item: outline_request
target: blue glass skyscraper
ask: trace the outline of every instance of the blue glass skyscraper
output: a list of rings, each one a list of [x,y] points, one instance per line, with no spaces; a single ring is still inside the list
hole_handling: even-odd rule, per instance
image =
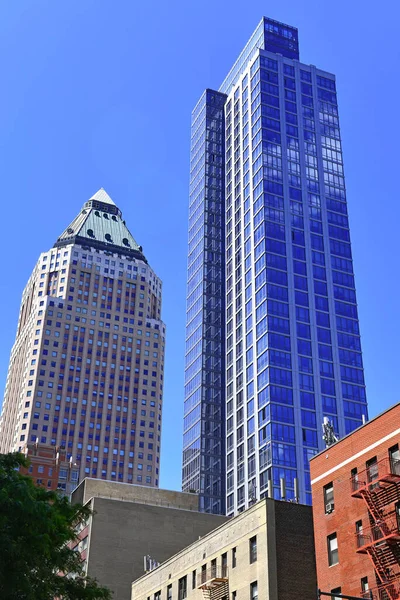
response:
[[[334,75],[299,62],[298,29],[263,18],[218,91],[206,90],[193,112],[192,128],[188,282],[183,489],[199,491],[202,511],[238,513],[269,490],[276,498],[280,498],[280,479],[285,478],[287,499],[294,498],[296,478],[300,502],[311,502],[309,458],[323,448],[322,421],[328,416],[340,438],[368,419],[348,219],[335,80]]]

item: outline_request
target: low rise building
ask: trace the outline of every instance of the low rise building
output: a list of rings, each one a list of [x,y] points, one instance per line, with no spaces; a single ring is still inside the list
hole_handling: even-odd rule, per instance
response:
[[[164,561],[191,543],[227,521],[227,517],[198,512],[198,496],[194,494],[158,489],[143,486],[85,478],[72,495],[72,501],[91,506],[93,513],[88,522],[81,525],[76,546],[85,562],[86,573],[113,591],[113,600],[126,600],[130,598],[132,581],[141,576],[147,568]]]
[[[400,450],[400,402],[329,447],[311,460],[311,475],[316,557],[318,583],[320,590],[380,600],[395,600],[400,598]]]
[[[265,498],[196,541],[161,564],[154,570],[133,582],[131,600],[233,600],[275,600],[314,599],[316,595],[316,578],[311,507],[302,505]]]
[[[21,467],[20,472],[25,475],[29,475],[36,485],[44,487],[50,490],[59,490],[66,495],[70,495],[72,491],[79,484],[79,467],[72,460],[68,460],[65,449],[59,448],[46,444],[30,442],[26,444],[22,451],[29,460],[29,468]]]

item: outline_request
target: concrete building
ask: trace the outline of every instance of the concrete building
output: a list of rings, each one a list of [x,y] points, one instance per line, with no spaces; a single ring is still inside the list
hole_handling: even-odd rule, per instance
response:
[[[310,461],[318,584],[320,590],[383,600],[394,600],[400,598],[400,450],[400,403],[392,407],[328,448]]]
[[[265,498],[252,506],[247,510],[190,545],[132,584],[132,600],[219,600],[292,600],[296,599],[311,600],[316,597],[316,580],[311,507]]]
[[[186,546],[225,522],[228,518],[198,512],[198,495],[150,488],[145,486],[132,485],[88,478],[84,480],[72,494],[72,501],[90,505],[95,514],[80,529],[77,547],[86,563],[86,573],[113,591],[113,600],[129,600],[132,582],[144,573],[144,557],[148,557],[157,562],[163,562]]]
[[[48,444],[43,444],[30,442],[25,445],[23,452],[29,460],[30,464],[28,468],[22,467],[19,469],[21,474],[30,476],[36,485],[45,487],[50,490],[59,490],[69,495],[79,482],[79,467],[70,460],[67,460],[66,451],[52,446]]]
[[[68,460],[72,457],[80,468],[80,475],[158,487],[164,361],[165,327],[161,319],[161,282],[149,265],[141,248],[130,233],[119,209],[102,188],[85,203],[78,215],[57,239],[52,249],[41,254],[23,292],[16,339],[11,354],[0,424],[0,452],[22,449],[28,441],[65,448]]]
[[[311,503],[309,459],[324,447],[320,425],[328,416],[341,438],[359,426],[368,418],[340,134],[335,75],[300,61],[298,29],[263,17],[218,90],[206,89],[192,112],[190,183],[183,461],[183,489],[199,491],[202,510],[231,515],[248,507],[254,496],[262,499],[271,480],[273,497],[280,499],[279,479],[285,476],[288,495],[294,500],[296,478],[300,502]]]

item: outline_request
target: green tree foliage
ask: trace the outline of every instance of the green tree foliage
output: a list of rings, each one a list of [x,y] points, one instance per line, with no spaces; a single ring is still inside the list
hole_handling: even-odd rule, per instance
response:
[[[72,505],[67,498],[57,493],[35,486],[31,478],[20,474],[18,470],[19,466],[27,466],[28,462],[22,454],[15,453],[0,456],[0,599],[5,600],[53,600],[57,598],[65,600],[111,600],[111,592],[83,573],[80,555],[68,547],[68,543],[75,541],[77,536],[75,526],[90,515],[90,509],[79,505]]]

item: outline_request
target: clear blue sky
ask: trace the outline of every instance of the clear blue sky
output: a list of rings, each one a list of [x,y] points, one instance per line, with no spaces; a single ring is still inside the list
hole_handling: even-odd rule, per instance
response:
[[[370,417],[400,400],[399,238],[400,205],[399,188],[400,96],[398,26],[400,6],[396,0],[377,3],[367,0],[338,0],[329,3],[318,0],[282,0],[278,2],[194,0],[142,2],[138,0],[0,1],[0,159],[2,284],[0,298],[0,312],[3,316],[0,350],[0,387],[5,383],[9,354],[14,339],[21,292],[40,252],[49,248],[87,199],[102,185],[119,206],[155,271],[164,281],[163,317],[167,325],[166,385],[164,402],[161,486],[180,489],[181,465],[189,144],[191,110],[205,87],[217,88],[263,14],[298,27],[302,62],[314,64],[337,75],[350,218]]]

